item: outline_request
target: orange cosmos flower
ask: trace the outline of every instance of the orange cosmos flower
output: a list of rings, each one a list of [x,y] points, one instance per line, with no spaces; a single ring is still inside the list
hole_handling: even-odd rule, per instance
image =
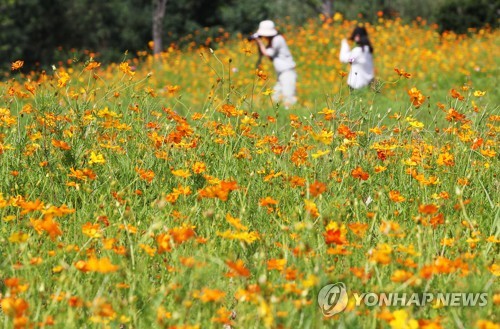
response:
[[[378,244],[376,248],[369,251],[368,253],[370,257],[370,261],[378,263],[385,265],[389,264],[391,262],[391,258],[390,256],[392,252],[392,248],[387,244]]]
[[[221,291],[222,290],[215,289],[203,288],[200,295],[199,299],[204,303],[209,302],[218,302],[222,300],[225,296],[225,292]]]
[[[151,170],[145,170],[141,168],[137,168],[136,166],[135,170],[139,175],[141,179],[146,181],[149,183],[151,183],[155,176],[155,173]]]
[[[335,110],[334,110],[327,108],[323,108],[322,111],[317,112],[324,115],[324,119],[328,121],[330,121],[334,119],[335,117]]]
[[[78,261],[74,266],[79,270],[83,272],[94,272],[106,274],[107,273],[116,272],[119,268],[119,266],[112,264],[109,258],[103,258],[99,259],[92,257],[86,261]]]
[[[480,152],[483,156],[490,157],[495,157],[497,153],[496,152],[495,150],[491,149],[481,149]]]
[[[169,233],[175,243],[180,244],[184,243],[186,241],[192,237],[195,236],[195,232],[192,227],[183,226],[181,227],[176,227],[169,230]]]
[[[34,201],[20,201],[18,205],[24,210],[21,211],[21,215],[23,215],[31,212],[38,211],[42,210],[44,206],[44,203],[38,199]]]
[[[0,300],[0,305],[2,310],[6,315],[11,316],[16,318],[20,318],[24,316],[24,314],[28,311],[29,305],[24,299],[15,297],[16,296],[11,296],[1,299]]]
[[[206,171],[206,166],[204,162],[195,162],[192,167],[193,172],[196,174],[200,174]]]
[[[453,154],[447,153],[449,152],[443,152],[445,153],[440,153],[436,162],[440,165],[450,166],[454,166],[455,165],[454,158]]]
[[[444,223],[444,215],[441,213],[439,213],[435,216],[430,218],[429,221],[430,225],[434,228],[435,228],[439,225],[445,224]]]
[[[33,96],[35,93],[36,88],[31,84],[29,83],[25,83],[24,86]]]
[[[343,124],[341,124],[337,129],[338,134],[342,135],[343,136],[348,139],[353,139],[356,137],[356,133],[351,131],[349,127]]]
[[[482,146],[484,141],[483,138],[476,138],[476,140],[475,138],[471,147],[471,149],[475,150],[481,147],[481,144]]]
[[[392,221],[387,221],[383,220],[380,226],[380,232],[385,235],[392,237],[404,237],[405,235],[402,231],[400,227],[399,223]]]
[[[500,327],[500,325],[496,322],[491,321],[487,320],[478,320],[476,323],[476,327],[479,329],[499,329]]]
[[[355,276],[360,279],[364,281],[367,281],[371,276],[371,274],[363,267],[352,267],[351,269],[350,267],[350,272]]]
[[[455,109],[451,108],[450,108],[447,113],[446,120],[452,122],[459,122],[464,123],[468,122],[465,115],[458,112]]]
[[[119,69],[124,73],[130,76],[136,75],[134,74],[136,73],[132,71],[132,69],[127,62],[123,62],[119,64]]]
[[[230,268],[230,272],[229,272],[225,275],[228,277],[233,277],[237,276],[248,277],[250,276],[250,271],[245,266],[242,260],[238,259],[236,262],[229,261],[226,261],[226,265]]]
[[[437,212],[438,211],[438,207],[436,205],[432,204],[428,204],[426,205],[422,204],[421,206],[420,204],[418,211],[423,214],[433,214]]]
[[[317,206],[313,201],[309,200],[304,200],[305,204],[305,208],[308,213],[313,217],[315,218],[319,216],[319,212]]]
[[[354,178],[357,178],[361,180],[366,180],[369,178],[369,174],[362,169],[361,167],[357,167],[351,172],[351,176]]]
[[[412,74],[408,73],[403,69],[394,68],[394,69],[399,76],[402,77],[407,78],[407,79],[411,78]]]
[[[53,139],[52,140],[51,142],[53,146],[59,148],[63,150],[70,150],[71,148],[72,147],[68,144],[66,142]]]
[[[30,223],[37,232],[38,234],[42,234],[44,231],[48,233],[51,239],[51,240],[55,240],[56,237],[62,235],[62,231],[61,230],[58,223],[54,221],[52,216],[48,215],[49,216],[44,216],[44,219],[40,220],[38,220],[30,219]]]
[[[259,205],[262,206],[270,206],[270,205],[274,206],[278,204],[278,201],[268,196],[268,197],[263,198],[259,200]]]
[[[13,62],[11,66],[11,69],[12,71],[17,70],[23,67],[24,63],[24,61],[20,60],[16,60],[18,61]]]
[[[287,261],[285,260],[287,259],[269,259],[271,260],[267,261],[267,269],[270,270],[274,270],[283,271]]]
[[[413,273],[403,270],[395,270],[391,277],[391,281],[396,282],[406,282],[410,281],[410,284],[415,282],[415,278],[413,278]]]
[[[208,186],[203,189],[199,190],[198,191],[198,197],[201,198],[217,198],[223,201],[227,201],[229,193],[228,191],[221,188],[220,183],[219,185],[213,186]]]
[[[292,176],[290,179],[290,183],[292,187],[300,187],[305,186],[306,182],[307,181],[303,178],[298,176]]]
[[[166,88],[169,95],[173,95],[179,91],[180,90],[180,86],[176,85],[167,85]]]
[[[222,113],[227,117],[234,117],[239,115],[241,111],[237,110],[235,106],[230,104],[225,104],[216,110],[221,113]]]
[[[242,224],[240,219],[232,216],[228,213],[226,216],[226,221],[232,226],[238,230],[243,231],[247,231],[248,229],[248,227]]]
[[[278,205],[278,201],[270,197],[266,197],[259,200],[259,205],[267,208],[268,213],[271,213],[275,211],[275,207]]]
[[[294,151],[290,160],[297,166],[305,165],[307,162],[308,155],[305,147],[301,147]]]
[[[221,189],[225,191],[233,191],[238,189],[239,188],[236,181],[221,181],[220,184]]]
[[[98,62],[92,61],[85,67],[84,71],[90,71],[94,69],[99,68],[101,64]]]
[[[400,193],[399,191],[394,190],[389,192],[389,197],[393,202],[397,203],[402,202],[406,200]]]
[[[91,238],[98,238],[102,236],[101,229],[100,225],[96,223],[97,224],[95,224],[88,222],[82,226],[82,233],[87,236]]]
[[[163,234],[159,234],[156,238],[156,240],[158,248],[158,253],[160,254],[166,252],[170,252],[172,249],[171,241],[171,237],[170,235],[166,233],[161,233]]]
[[[309,188],[309,192],[311,195],[311,196],[315,197],[325,192],[326,190],[326,184],[316,181],[310,185]]]
[[[356,222],[357,223],[352,223],[348,224],[349,229],[356,235],[360,237],[362,237],[365,235],[367,228],[368,230],[368,225],[369,224]]]
[[[177,169],[179,170],[171,170],[171,173],[175,176],[179,177],[186,178],[190,177],[191,175],[189,171],[190,170],[181,169]]]
[[[144,244],[139,244],[139,247],[151,257],[153,257],[155,254],[157,249]]]
[[[224,328],[232,328],[233,323],[232,319],[234,319],[236,315],[235,315],[234,311],[232,311],[228,310],[224,307],[217,309],[217,317],[214,317],[210,320],[216,323],[220,323],[224,325]]]
[[[450,93],[453,98],[459,99],[457,100],[463,101],[465,99],[464,96],[461,95],[457,90],[453,89],[452,90],[451,88]]]
[[[343,245],[347,243],[347,240],[341,229],[331,229],[326,231],[323,235],[325,239],[325,244],[330,244]]]
[[[421,106],[424,102],[425,101],[425,97],[423,95],[417,88],[414,87],[409,90],[408,89],[408,94],[410,97],[411,102],[417,107]]]
[[[268,74],[262,70],[258,69],[256,69],[256,75],[261,79],[265,81],[266,79],[267,81],[268,75]]]

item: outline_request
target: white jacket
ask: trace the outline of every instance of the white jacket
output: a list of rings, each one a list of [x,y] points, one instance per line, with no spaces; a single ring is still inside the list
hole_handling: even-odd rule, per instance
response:
[[[266,55],[272,59],[275,69],[278,74],[291,69],[294,69],[296,65],[294,61],[290,51],[283,36],[281,35],[277,35],[272,39],[270,47],[266,48]]]
[[[351,69],[347,80],[348,85],[354,89],[358,89],[367,86],[374,78],[374,73],[373,58],[368,46],[364,46],[364,49],[359,46],[356,47],[351,50],[346,39],[342,39],[340,54],[339,58],[342,63],[351,63]]]

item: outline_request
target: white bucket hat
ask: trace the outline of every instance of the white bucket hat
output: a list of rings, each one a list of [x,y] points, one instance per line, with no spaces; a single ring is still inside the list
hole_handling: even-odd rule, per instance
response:
[[[261,22],[260,22],[258,30],[256,33],[260,36],[268,37],[275,36],[279,33],[278,32],[275,28],[275,25],[273,21],[269,20],[265,20]]]

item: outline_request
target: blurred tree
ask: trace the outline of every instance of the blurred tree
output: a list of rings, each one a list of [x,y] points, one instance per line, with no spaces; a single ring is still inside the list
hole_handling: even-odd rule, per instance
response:
[[[441,32],[446,31],[454,31],[458,33],[467,33],[469,28],[479,28],[488,25],[494,28],[498,27],[500,11],[500,1],[478,0],[450,0],[441,6],[436,16],[437,22],[439,23]]]

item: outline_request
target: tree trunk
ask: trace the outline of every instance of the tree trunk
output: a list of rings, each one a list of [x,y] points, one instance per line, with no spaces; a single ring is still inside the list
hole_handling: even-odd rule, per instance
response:
[[[333,0],[324,0],[322,1],[321,10],[322,14],[324,15],[326,19],[331,18],[333,13],[332,12],[332,6]]]
[[[163,47],[162,44],[162,39],[163,21],[165,13],[166,6],[167,0],[153,0],[153,13],[152,18],[153,22],[152,31],[153,42],[154,44],[153,53],[155,56],[161,53]]]
[[[332,17],[333,13],[333,0],[309,0],[304,3],[307,5],[319,14],[321,14],[324,16],[324,20],[327,20]]]

